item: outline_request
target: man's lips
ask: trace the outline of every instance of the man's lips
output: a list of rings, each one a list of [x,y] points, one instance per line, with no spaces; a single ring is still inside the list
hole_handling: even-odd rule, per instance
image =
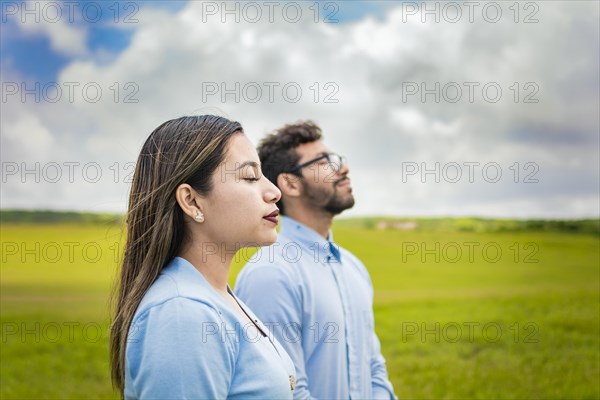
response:
[[[351,182],[349,178],[343,178],[337,181],[336,180],[335,186],[351,186]]]
[[[279,210],[276,210],[271,213],[263,217],[263,219],[265,219],[277,225],[278,221],[277,217],[279,214]]]

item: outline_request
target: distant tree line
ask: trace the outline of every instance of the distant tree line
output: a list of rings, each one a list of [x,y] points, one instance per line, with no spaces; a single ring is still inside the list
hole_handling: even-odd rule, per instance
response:
[[[579,233],[600,235],[600,219],[558,220],[526,219],[499,219],[464,217],[415,218],[369,217],[360,218],[340,219],[336,220],[335,226],[383,230],[399,230],[463,232],[505,232],[528,231],[545,231]],[[0,222],[12,224],[51,224],[68,223],[91,224],[121,224],[125,222],[123,214],[97,213],[66,211],[36,210],[0,210]]]
[[[0,222],[3,224],[7,223],[16,224],[49,224],[70,223],[93,224],[120,224],[124,222],[124,215],[120,214],[100,213],[95,213],[68,211],[34,210],[0,210]]]
[[[600,235],[600,219],[559,220],[527,219],[498,219],[469,217],[409,218],[370,217],[366,218],[340,219],[335,222],[335,226],[340,226],[382,230],[429,231],[462,232],[507,232],[530,231],[546,231],[572,233],[579,233]]]

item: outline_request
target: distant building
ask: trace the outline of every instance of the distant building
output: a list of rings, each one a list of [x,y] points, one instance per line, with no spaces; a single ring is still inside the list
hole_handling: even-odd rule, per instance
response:
[[[379,221],[376,226],[376,228],[382,230],[386,229],[405,230],[414,230],[418,228],[418,225],[416,221]]]

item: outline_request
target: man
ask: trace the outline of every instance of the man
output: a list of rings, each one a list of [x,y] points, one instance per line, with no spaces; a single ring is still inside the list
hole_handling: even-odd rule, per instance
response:
[[[294,397],[298,399],[312,398],[335,399],[395,399],[380,349],[380,343],[375,333],[372,306],[373,290],[369,275],[363,264],[351,253],[335,244],[330,230],[333,217],[354,205],[348,167],[342,158],[328,149],[323,142],[320,128],[310,121],[286,126],[267,137],[260,143],[258,150],[265,176],[279,187],[283,195],[278,203],[282,217],[278,241],[273,245],[262,249],[248,262],[239,275],[236,284],[236,293],[271,330],[294,361],[297,373]]]

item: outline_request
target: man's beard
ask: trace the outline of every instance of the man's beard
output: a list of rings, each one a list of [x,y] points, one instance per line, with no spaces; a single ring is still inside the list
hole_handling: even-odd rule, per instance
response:
[[[326,200],[325,204],[321,205],[322,209],[334,215],[339,214],[345,210],[352,208],[355,204],[355,200],[351,192],[344,196],[337,191],[337,184],[341,182],[344,178],[333,183],[333,193],[325,189],[317,188],[309,185],[305,183],[304,186],[306,196],[318,204],[322,204]]]

